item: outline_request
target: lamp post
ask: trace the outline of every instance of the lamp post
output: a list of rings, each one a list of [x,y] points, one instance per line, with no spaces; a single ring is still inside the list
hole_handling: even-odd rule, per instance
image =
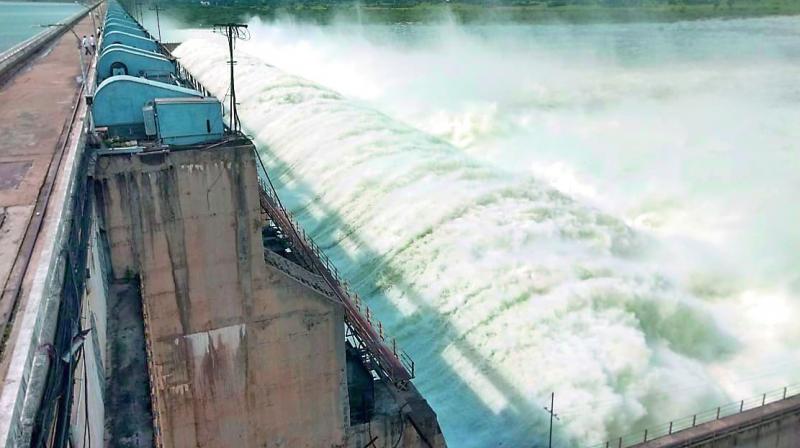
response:
[[[549,408],[545,407],[544,408],[550,415],[549,435],[548,446],[550,448],[552,448],[553,419],[559,419],[557,415],[554,411],[554,392],[551,392],[551,403]]]
[[[77,42],[77,46],[79,51],[79,56],[81,71],[82,79],[84,86],[87,81],[87,76],[86,69],[83,57],[83,53],[82,42],[81,38],[77,34],[72,27],[67,28],[75,37]],[[47,28],[56,27],[62,27],[66,26],[65,24],[58,23],[54,24],[41,25],[44,27],[49,27]]]

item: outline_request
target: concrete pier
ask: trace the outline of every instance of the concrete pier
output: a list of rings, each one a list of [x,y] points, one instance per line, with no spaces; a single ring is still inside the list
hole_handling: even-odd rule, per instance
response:
[[[365,446],[444,447],[434,413],[425,414],[417,408],[430,409],[411,384],[407,391],[396,390],[392,384],[376,383],[367,372],[367,390],[376,389],[370,414],[351,421],[350,394],[364,395],[354,384],[353,372],[361,359],[347,359],[343,308],[317,276],[276,253],[265,251],[261,235],[267,220],[260,206],[255,154],[253,146],[232,144],[205,149],[101,155],[96,165],[101,220],[107,236],[115,280],[140,277],[157,446],[176,447],[257,446],[284,447],[360,447]],[[423,425],[434,428],[438,438],[425,443],[418,429]]]
[[[160,441],[164,447],[270,446],[340,446],[344,441],[347,410],[342,312],[332,301],[266,264],[261,241],[262,218],[259,206],[253,147],[247,146],[224,149],[101,157],[97,165],[97,180],[102,183],[103,213],[116,278],[141,274],[142,296],[150,356],[150,365]]]

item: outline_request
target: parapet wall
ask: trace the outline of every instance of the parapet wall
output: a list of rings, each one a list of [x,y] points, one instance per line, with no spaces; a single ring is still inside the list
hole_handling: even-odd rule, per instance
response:
[[[266,446],[271,447],[333,447],[344,446],[349,413],[345,367],[343,314],[340,305],[265,263],[260,233],[264,222],[259,205],[253,146],[229,148],[117,155],[99,157],[97,170],[114,273],[116,278],[139,274],[141,279],[157,437],[159,444],[168,447]]]
[[[0,85],[7,81],[18,71],[22,68],[27,61],[40,52],[59,37],[65,33],[77,23],[88,13],[92,13],[103,1],[99,1],[90,6],[86,9],[75,14],[63,22],[63,26],[51,27],[0,54]]]
[[[800,448],[800,394],[739,413],[712,421],[640,444],[635,445],[634,448],[670,448],[687,447],[710,448]]]

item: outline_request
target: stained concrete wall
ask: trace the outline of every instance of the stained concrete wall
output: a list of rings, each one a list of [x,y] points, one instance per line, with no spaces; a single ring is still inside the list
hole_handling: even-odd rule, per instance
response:
[[[440,448],[445,448],[446,444],[440,431],[433,431],[438,433],[434,440],[423,440],[409,417],[409,412],[412,412],[411,406],[405,405],[395,396],[398,391],[388,384],[381,382],[375,382],[375,412],[370,422],[351,426],[348,430],[347,448],[362,448],[368,446],[374,448],[417,448],[421,447]],[[435,415],[430,417],[417,420],[438,426]],[[413,390],[410,399],[415,400],[423,399]]]
[[[792,415],[785,415],[780,419],[759,425],[740,432],[724,435],[720,439],[706,443],[697,444],[693,446],[704,448],[794,448],[800,447],[800,412]]]
[[[798,395],[713,421],[641,444],[635,445],[635,448],[664,448],[683,447],[716,448],[800,448],[800,395]]]
[[[260,212],[253,147],[245,146],[215,150],[107,156],[98,159],[96,177],[101,180],[105,219],[115,277],[140,273],[157,424],[161,443],[167,447],[257,446],[262,447],[344,447],[349,415],[345,368],[343,313],[339,305],[265,263],[261,239],[264,220]]]
[[[105,433],[104,423],[105,417],[104,408],[106,373],[106,331],[109,266],[98,220],[93,218],[88,250],[88,267],[85,293],[84,293],[81,318],[83,328],[91,329],[84,342],[83,351],[76,369],[76,380],[74,389],[70,439],[73,447],[83,447],[96,446],[104,441]]]

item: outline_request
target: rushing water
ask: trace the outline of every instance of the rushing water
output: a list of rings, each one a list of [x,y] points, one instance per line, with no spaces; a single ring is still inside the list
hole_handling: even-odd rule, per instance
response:
[[[0,1],[0,53],[17,44],[43,31],[43,25],[54,24],[79,12],[84,7],[77,4],[67,3],[11,2]]]
[[[800,150],[800,18],[765,19],[651,24],[563,26],[314,26],[251,23],[252,40],[237,46],[237,89],[244,126],[255,138],[282,195],[314,237],[320,241],[398,341],[417,360],[417,384],[437,412],[451,447],[533,446],[546,437],[550,391],[556,392],[557,444],[581,446],[800,380],[800,226]],[[183,44],[176,54],[219,97],[227,93],[226,51],[218,36],[202,35]]]

